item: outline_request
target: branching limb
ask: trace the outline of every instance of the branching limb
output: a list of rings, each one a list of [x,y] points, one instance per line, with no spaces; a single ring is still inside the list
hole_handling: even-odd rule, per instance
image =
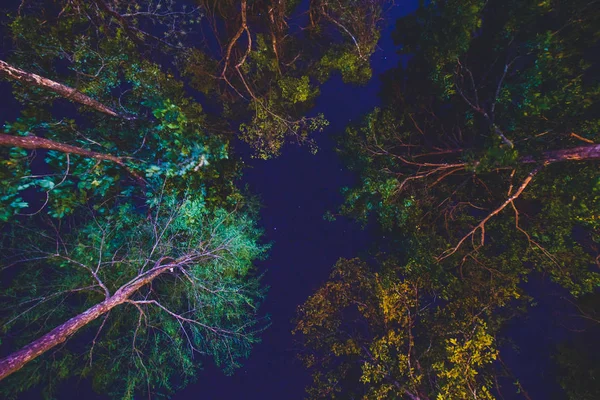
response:
[[[481,232],[480,247],[485,243],[485,224],[492,218],[503,210],[516,199],[518,198],[530,183],[535,176],[546,164],[542,164],[531,171],[513,195],[512,195],[504,202],[481,221],[466,235],[458,242],[456,246],[442,253],[436,260],[441,261],[457,252],[462,245],[468,238],[472,238],[479,229]]]
[[[349,35],[354,43],[358,53],[359,57],[364,60],[366,58],[365,57],[362,52],[359,44],[357,40],[353,34],[343,25],[338,21],[330,16],[327,12],[323,11],[322,14],[326,19],[333,23],[340,28],[348,35]]]
[[[477,87],[476,87],[472,72],[457,59],[457,67],[456,76],[462,76],[461,71],[465,70],[471,83],[474,99],[474,100],[469,99],[460,86],[457,81],[455,85],[457,92],[470,107],[479,114],[482,115],[489,124],[496,135],[498,135],[504,144],[511,148],[515,148],[513,142],[507,138],[499,127],[494,122],[492,113],[491,117],[486,110],[480,105],[479,100]],[[505,65],[505,72],[497,88],[497,92],[498,94],[505,75],[510,65]],[[491,110],[495,109],[495,99]]]
[[[79,147],[58,142],[48,139],[32,135],[24,136],[17,136],[0,133],[0,146],[13,147],[17,147],[31,150],[44,149],[53,150],[68,154],[74,154],[102,161],[110,161],[124,168],[140,185],[145,186],[146,182],[139,174],[131,169],[126,163],[126,158],[97,152]]]
[[[127,120],[134,120],[136,117],[122,115],[111,108],[70,87],[43,77],[36,74],[25,71],[10,65],[4,61],[0,60],[0,74],[7,76],[11,79],[28,85],[40,87],[53,92],[67,99],[89,107],[99,112],[115,117]]]
[[[241,5],[241,14],[242,22],[240,27],[229,43],[226,50],[223,69],[221,73],[221,77],[224,78],[226,77],[227,68],[228,68],[231,56],[232,50],[234,46],[244,32],[246,31],[250,38],[250,34],[247,25],[247,4],[246,0],[242,0]]]

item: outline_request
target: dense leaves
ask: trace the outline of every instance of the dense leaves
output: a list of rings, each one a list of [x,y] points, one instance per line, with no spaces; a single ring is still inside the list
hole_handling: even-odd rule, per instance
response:
[[[427,272],[405,268],[403,276],[399,276],[398,266],[394,260],[383,262],[377,272],[363,261],[355,260],[339,260],[328,282],[322,287],[301,307],[296,332],[303,334],[308,351],[301,356],[309,367],[316,368],[314,385],[309,391],[310,398],[354,398],[377,399],[404,397],[415,399],[440,398],[468,398],[475,391],[479,398],[492,398],[490,391],[493,384],[483,372],[489,371],[491,364],[496,358],[497,351],[493,328],[488,321],[495,310],[492,300],[476,287],[464,287],[460,298],[452,299],[440,295],[443,291]],[[482,306],[484,311],[474,315],[469,311]]]
[[[301,307],[297,326],[307,344],[307,364],[315,369],[315,387],[309,392],[313,398],[344,397],[346,385],[351,398],[495,398],[500,389],[498,377],[512,374],[505,364],[496,360],[504,322],[524,309],[530,299],[522,286],[536,270],[563,286],[575,297],[596,291],[600,283],[598,212],[600,141],[598,59],[593,55],[599,39],[596,21],[600,16],[600,10],[595,3],[571,2],[567,6],[558,2],[433,1],[397,23],[395,38],[409,61],[384,75],[383,105],[368,115],[360,125],[349,127],[340,140],[340,153],[361,177],[359,184],[345,190],[346,200],[341,211],[365,222],[374,217],[383,229],[379,247],[382,259],[395,258],[378,268],[361,265],[361,274],[354,274],[356,261],[338,263],[330,280]],[[375,287],[383,273],[397,285],[396,296],[405,296],[405,283],[424,297],[411,300],[426,305],[426,310],[412,309],[408,300],[394,310],[416,318],[411,324],[385,325],[385,306],[389,295]],[[360,320],[361,329],[338,329]],[[345,342],[352,350],[341,352],[337,350]],[[372,318],[362,313],[361,306],[371,310]],[[356,304],[359,313],[345,311]]]
[[[204,46],[191,48],[179,59],[194,88],[205,93],[212,99],[221,102],[226,99],[226,112],[238,122],[242,121],[238,128],[240,137],[254,149],[256,156],[265,159],[279,154],[284,143],[289,140],[301,144],[305,143],[315,150],[312,133],[321,131],[328,123],[323,115],[307,116],[319,92],[319,85],[323,83],[334,73],[340,73],[346,83],[365,84],[371,76],[369,57],[375,51],[381,21],[389,1],[324,0],[305,2],[288,0],[276,1],[239,1],[229,0],[216,2],[202,0],[201,5],[207,16]]]
[[[238,358],[246,356],[265,323],[258,320],[257,309],[263,293],[252,267],[252,261],[263,254],[265,248],[256,244],[260,232],[253,227],[252,216],[220,209],[208,211],[202,201],[189,199],[179,202],[171,198],[163,198],[145,214],[126,204],[109,216],[98,216],[86,223],[70,227],[72,232],[59,236],[61,225],[52,225],[42,232],[35,226],[16,226],[4,238],[6,263],[15,275],[4,290],[2,303],[6,308],[3,329],[4,339],[16,345],[25,345],[45,331],[111,296],[116,296],[149,274],[158,264],[170,262],[171,266],[117,306],[83,329],[66,346],[52,352],[52,357],[41,357],[7,379],[3,389],[6,396],[43,382],[49,394],[63,379],[80,375],[91,378],[97,391],[131,399],[140,389],[151,395],[171,391],[194,379],[199,366],[197,355],[209,355],[229,373],[239,366]]]
[[[17,119],[4,121],[0,138],[0,224],[2,314],[0,375],[3,396],[10,397],[37,386],[50,398],[65,379],[88,377],[97,391],[116,397],[162,396],[192,381],[206,360],[212,360],[228,374],[240,366],[267,323],[257,310],[266,292],[252,263],[265,255],[266,246],[261,244],[256,202],[236,186],[244,165],[234,147],[239,138],[262,160],[279,155],[287,142],[306,144],[316,152],[313,136],[328,124],[326,116],[310,112],[322,84],[338,73],[345,83],[365,84],[372,76],[368,60],[375,50],[387,0],[196,1],[193,5],[172,1],[69,0],[41,1],[24,1],[9,17],[12,50],[0,64],[2,77],[12,83],[13,95],[21,107]],[[585,352],[597,329],[597,312],[585,302],[596,298],[599,283],[600,218],[600,107],[598,4],[589,1],[443,0],[422,3],[416,12],[398,21],[394,36],[404,62],[383,76],[382,104],[341,136],[339,151],[360,181],[346,190],[341,212],[364,223],[376,219],[382,236],[371,260],[339,259],[329,279],[299,309],[295,332],[306,347],[300,356],[315,374],[309,398],[495,399],[510,380],[527,399],[527,393],[502,358],[507,323],[536,302],[524,284],[530,279],[551,279],[588,324],[581,340],[561,342],[555,358],[558,381],[570,398],[596,398],[597,359]]]
[[[0,139],[0,221],[2,225],[3,355],[0,366],[3,394],[10,397],[37,385],[50,397],[62,380],[74,377],[89,377],[97,391],[131,399],[143,393],[151,397],[168,393],[193,379],[202,363],[198,356],[208,356],[229,373],[239,366],[265,325],[257,310],[265,292],[251,263],[265,254],[255,222],[257,215],[254,200],[235,186],[244,165],[232,148],[236,137],[248,142],[260,159],[276,156],[289,139],[315,147],[311,135],[328,125],[324,115],[308,116],[321,84],[337,70],[347,82],[364,83],[370,78],[369,57],[374,52],[385,1],[312,1],[307,9],[297,1],[199,1],[189,4],[172,1],[65,0],[61,1],[24,1],[11,14],[6,28],[12,38],[12,49],[0,65],[1,76],[12,83],[14,96],[21,106],[19,118],[4,122]]]

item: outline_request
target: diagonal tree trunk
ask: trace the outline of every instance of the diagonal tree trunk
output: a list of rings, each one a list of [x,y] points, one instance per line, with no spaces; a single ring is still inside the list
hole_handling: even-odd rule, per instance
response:
[[[164,257],[156,263],[154,267],[118,289],[114,294],[103,301],[67,321],[19,350],[0,360],[0,381],[23,367],[29,362],[65,341],[72,335],[91,322],[116,307],[128,301],[133,294],[139,289],[153,281],[157,277],[171,268],[177,267],[180,263],[175,260],[172,263],[162,264]]]
[[[133,120],[135,118],[121,114],[73,88],[43,77],[36,74],[25,71],[11,65],[0,59],[0,73],[7,76],[12,79],[22,83],[43,88],[58,94],[65,98],[89,107],[95,110],[108,115],[128,120]]]
[[[521,163],[533,163],[541,161],[550,163],[570,161],[579,161],[600,160],[600,144],[592,144],[594,145],[583,146],[567,149],[553,150],[544,152],[538,159],[531,156],[527,156],[520,159]]]
[[[29,136],[16,136],[0,133],[0,146],[15,147],[33,150],[38,149],[56,150],[64,153],[80,155],[86,157],[101,160],[110,161],[115,163],[126,169],[133,177],[141,183],[145,184],[143,178],[133,171],[125,164],[125,160],[121,157],[97,152],[82,148],[31,135]]]

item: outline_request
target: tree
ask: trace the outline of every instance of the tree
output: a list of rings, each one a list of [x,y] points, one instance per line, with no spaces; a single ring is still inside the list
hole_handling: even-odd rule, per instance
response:
[[[59,217],[73,211],[76,204],[97,195],[113,196],[124,191],[137,193],[127,178],[143,179],[193,175],[194,184],[222,198],[232,191],[221,184],[232,181],[239,171],[234,163],[225,160],[230,140],[238,125],[242,135],[264,159],[276,155],[290,133],[300,142],[310,141],[308,133],[322,129],[326,121],[321,117],[304,117],[318,93],[315,81],[326,79],[331,70],[340,69],[348,81],[361,81],[359,70],[368,70],[368,53],[373,52],[384,1],[346,7],[339,2],[311,4],[311,28],[287,36],[282,29],[290,29],[286,21],[298,5],[279,2],[276,8],[258,2],[249,8],[245,2],[220,2],[200,5],[210,18],[213,31],[205,33],[204,40],[191,42],[185,39],[198,25],[201,9],[178,8],[175,4],[150,1],[128,2],[67,0],[55,7],[40,7],[36,1],[23,2],[10,26],[15,49],[11,56],[11,64],[3,63],[4,76],[14,82],[15,96],[25,107],[20,120],[3,125],[6,135],[42,137],[53,141],[55,150],[62,145],[79,147],[78,155],[91,151],[96,155],[91,158],[68,156],[76,153],[39,152],[53,171],[32,171],[30,153],[16,149],[4,151],[5,168],[2,172],[2,220],[39,211],[24,194],[36,191],[47,199],[39,205]],[[192,87],[209,95],[207,100],[225,111],[222,115],[206,113],[194,99],[184,95],[182,75],[189,78]],[[85,124],[68,111],[56,115],[56,108],[67,110],[63,102],[65,98],[84,105]],[[261,23],[271,27],[274,50],[270,51],[262,34],[251,34],[262,30]],[[247,47],[240,42],[238,18],[246,18]],[[319,48],[320,53],[313,54],[317,37],[337,48],[334,53],[329,52],[331,45]],[[212,39],[223,44],[219,54],[210,51]],[[344,36],[324,39],[336,34],[333,26],[346,28]],[[230,165],[219,172],[212,168],[215,162]],[[164,64],[175,68],[175,74],[162,72]],[[122,121],[103,118],[103,114],[122,117]],[[351,12],[359,10],[369,19],[358,18]],[[248,121],[248,104],[255,115]],[[105,153],[109,162],[96,162]],[[359,50],[362,56],[357,59],[353,54]],[[207,183],[217,178],[217,186]]]
[[[582,4],[567,10],[554,9],[548,4],[520,3],[505,9],[493,3],[473,2],[472,8],[458,8],[452,3],[440,2],[424,8],[399,26],[397,36],[406,52],[416,52],[407,69],[400,67],[387,76],[386,107],[372,113],[363,126],[347,130],[343,151],[363,176],[364,184],[349,191],[345,211],[363,216],[373,210],[387,227],[417,226],[439,237],[437,260],[454,264],[482,255],[499,257],[501,248],[518,244],[514,257],[533,264],[528,266],[546,271],[575,294],[592,291],[599,284],[594,249],[572,236],[573,229],[583,228],[597,241],[597,225],[590,210],[599,208],[596,197],[599,121],[593,105],[600,94],[600,89],[585,56],[594,32],[591,19],[599,10]]]
[[[369,57],[375,50],[381,20],[389,1],[379,0],[365,2],[352,0],[310,1],[308,11],[302,11],[299,1],[261,1],[253,2],[229,0],[219,2],[201,1],[213,33],[207,34],[204,40],[218,42],[218,55],[204,47],[189,49],[184,58],[183,67],[195,88],[220,99],[226,99],[231,113],[240,117],[239,134],[255,151],[258,157],[267,158],[278,155],[288,138],[300,144],[307,143],[315,149],[310,133],[321,131],[328,124],[323,115],[308,118],[307,114],[319,93],[319,85],[327,80],[333,71],[339,71],[346,82],[365,83],[370,77]],[[304,22],[307,15],[310,23]]]
[[[594,210],[598,210],[599,123],[597,106],[600,94],[596,65],[589,55],[599,39],[594,21],[600,14],[597,4],[574,2],[568,9],[551,2],[433,1],[397,23],[395,38],[410,61],[383,76],[382,107],[369,114],[360,125],[349,127],[340,140],[340,154],[360,177],[359,184],[345,190],[346,200],[340,212],[365,222],[375,217],[383,230],[377,246],[382,258],[398,260],[385,267],[362,266],[360,274],[339,271],[352,270],[346,263],[338,264],[329,282],[301,307],[298,330],[303,332],[309,355],[304,360],[316,369],[314,398],[333,398],[337,389],[352,396],[415,398],[492,398],[502,392],[497,376],[512,376],[497,350],[504,339],[501,328],[506,320],[525,311],[531,298],[521,284],[538,270],[578,296],[596,291],[600,283],[599,258],[600,229]],[[402,323],[390,328],[384,325],[383,306],[386,296],[371,283],[382,271],[392,283],[419,286],[424,298],[411,300],[434,310],[430,315],[411,310],[409,315],[418,316],[413,329]],[[320,326],[354,324],[358,319],[361,323],[343,339],[344,329],[329,336]],[[454,337],[453,319],[477,324],[460,337]],[[420,367],[407,368],[408,359],[419,360]],[[352,302],[359,305],[359,313],[346,311]],[[392,334],[399,341],[380,343]],[[338,288],[340,279],[349,294]],[[351,347],[362,341],[364,349]],[[360,305],[371,311],[365,316]],[[423,290],[421,276],[428,283]],[[414,348],[408,338],[415,337]]]
[[[52,43],[52,34],[47,34],[50,42],[26,51],[30,43],[24,42],[21,57],[35,58],[37,64],[44,65],[65,52],[74,61],[76,74],[83,77],[79,81],[79,93],[112,110],[119,108],[128,118],[108,118],[101,109],[85,107],[78,113],[56,111],[55,104],[62,110],[66,108],[60,92],[58,97],[28,84],[15,83],[15,95],[25,106],[17,121],[4,123],[3,145],[13,147],[3,151],[2,186],[0,200],[4,206],[0,218],[6,222],[16,215],[33,214],[43,211],[59,218],[74,211],[78,205],[96,201],[106,205],[107,199],[127,193],[144,198],[145,188],[159,188],[167,176],[172,183],[169,188],[193,188],[207,192],[207,199],[215,203],[221,201],[234,191],[232,183],[239,174],[239,164],[228,157],[230,135],[217,129],[199,105],[185,94],[183,84],[162,71],[159,65],[143,59],[127,37],[105,37],[98,43],[86,43],[86,37],[61,36],[62,44]],[[39,205],[24,200],[23,195],[37,191],[44,199]],[[16,38],[30,28],[25,22],[18,20],[13,23]],[[120,88],[121,93],[116,99],[113,88]],[[99,73],[89,74],[93,69]]]
[[[481,282],[486,287],[468,286],[462,287],[460,296],[450,298],[446,282],[438,281],[432,271],[413,263],[402,269],[404,276],[399,276],[398,264],[393,259],[382,262],[376,271],[362,260],[338,260],[328,281],[300,307],[295,333],[302,334],[306,350],[300,355],[309,368],[313,369],[314,384],[308,391],[310,399],[329,398],[358,398],[367,399],[400,398],[427,400],[437,398],[466,398],[492,399],[493,378],[496,373],[492,365],[498,353],[496,339],[499,317],[494,315],[502,301],[507,301],[509,292],[496,285],[485,285],[485,276]]]
[[[5,309],[3,339],[11,353],[2,362],[2,377],[17,371],[2,382],[5,393],[13,395],[39,383],[50,393],[60,379],[73,375],[89,376],[98,390],[129,398],[139,391],[155,394],[185,384],[198,368],[191,354],[211,355],[229,371],[247,353],[259,330],[255,309],[263,291],[249,265],[263,251],[246,204],[253,202],[235,186],[243,164],[230,147],[236,132],[264,159],[275,155],[290,137],[303,144],[326,124],[324,117],[307,115],[320,85],[337,69],[348,82],[363,83],[370,77],[369,56],[374,51],[385,1],[314,1],[304,13],[298,1],[200,1],[193,8],[171,1],[66,0],[54,2],[22,1],[8,25],[14,46],[5,61],[0,62],[2,77],[12,82],[13,94],[23,108],[17,120],[5,121],[0,138],[0,204],[4,252],[2,277],[7,304],[20,303]],[[289,22],[305,18],[300,30]]]
[[[51,221],[43,233],[31,226],[16,226],[3,237],[4,269],[17,270],[3,292],[3,304],[6,308],[3,320],[3,339],[15,344],[27,343],[19,350],[0,360],[0,380],[12,374],[2,385],[5,392],[17,392],[44,381],[51,388],[61,379],[74,375],[90,376],[99,391],[130,398],[140,389],[150,394],[171,390],[193,378],[199,365],[193,358],[198,354],[211,356],[228,372],[239,366],[238,359],[247,355],[258,334],[266,326],[255,313],[263,293],[251,263],[264,253],[265,248],[257,243],[260,232],[255,228],[251,215],[239,210],[230,212],[220,209],[209,212],[201,201],[190,199],[181,201],[166,197],[154,204],[147,215],[126,204],[110,217],[93,217],[91,221],[73,225],[69,234],[60,234],[60,227]],[[20,230],[30,231],[26,243]],[[65,347],[57,347],[69,339]]]
[[[120,115],[117,112],[110,108],[72,88],[32,73],[27,72],[14,67],[0,59],[0,73],[1,73],[16,81],[31,85],[40,87],[56,93],[66,98],[87,106],[92,108],[98,111],[114,117],[119,117],[128,118]]]
[[[126,161],[123,157],[119,157],[108,154],[104,154],[78,147],[56,142],[51,140],[30,135],[24,137],[2,134],[0,134],[0,146],[13,147],[32,150],[43,149],[54,150],[69,154],[74,154],[99,160],[111,161],[121,166],[126,168]],[[145,183],[143,179],[134,172],[130,172],[143,184]]]
[[[322,130],[327,123],[322,114],[311,118],[307,114],[319,92],[318,85],[327,79],[332,71],[339,70],[347,82],[364,83],[370,76],[369,57],[375,49],[386,0],[363,2],[352,0],[310,2],[309,10],[303,11],[297,1],[266,1],[252,2],[232,0],[216,2],[199,0],[198,7],[180,7],[174,2],[147,0],[128,2],[102,0],[87,2],[75,0],[62,1],[57,10],[36,7],[36,2],[26,2],[12,24],[13,32],[19,52],[30,59],[21,58],[17,65],[30,65],[33,52],[37,63],[41,55],[47,67],[53,57],[76,72],[78,85],[88,90],[110,70],[104,69],[117,59],[105,56],[100,43],[108,38],[119,38],[130,43],[143,59],[174,67],[177,77],[184,75],[194,89],[207,95],[206,101],[223,110],[232,130],[251,145],[258,157],[267,158],[278,155],[283,144],[289,140],[314,145],[310,134]],[[74,31],[85,33],[73,35]]]
[[[59,10],[26,1],[10,25],[15,47],[7,62],[0,65],[23,109],[15,121],[5,121],[0,136],[0,210],[2,258],[2,358],[0,365],[3,395],[13,397],[35,385],[51,396],[59,381],[75,376],[90,378],[96,390],[118,397],[132,398],[145,391],[150,396],[170,392],[192,380],[201,366],[198,356],[211,358],[228,373],[237,368],[266,324],[256,311],[265,292],[251,263],[264,253],[255,224],[254,201],[235,187],[243,165],[230,148],[231,133],[220,116],[210,115],[189,94],[184,83],[152,57],[181,33],[146,31],[148,21],[156,21],[176,28],[189,13],[157,9],[154,2],[149,9],[130,9],[118,19],[111,7],[122,2],[61,1]]]

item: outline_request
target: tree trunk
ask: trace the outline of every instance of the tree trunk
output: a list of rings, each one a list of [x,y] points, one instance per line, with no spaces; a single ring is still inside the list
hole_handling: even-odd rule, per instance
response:
[[[82,156],[99,160],[111,161],[123,167],[137,180],[141,183],[145,184],[143,178],[127,167],[122,157],[105,154],[66,144],[58,142],[52,140],[31,135],[27,136],[15,136],[0,133],[0,146],[15,147],[34,150],[37,149],[44,149],[60,151],[64,153],[81,155]]]
[[[600,144],[592,144],[594,145],[587,146],[575,147],[571,149],[558,150],[552,151],[548,151],[544,153],[544,161],[552,162],[569,161],[577,161],[596,160],[600,160]]]
[[[70,87],[43,77],[36,74],[25,71],[12,66],[4,61],[0,60],[0,74],[6,75],[10,78],[22,83],[39,87],[44,88],[60,95],[65,98],[84,105],[103,113],[115,117],[122,118],[128,120],[132,120],[135,118],[122,115],[110,108],[86,95]]]
[[[161,274],[171,268],[177,266],[176,262],[161,265],[162,258],[152,269],[142,274],[129,283],[124,285],[120,288],[110,297],[69,320],[21,349],[0,360],[0,380],[19,370],[27,363],[67,340],[72,335],[89,323],[111,310],[115,307],[124,303],[139,289],[149,283]]]
[[[522,162],[527,163],[532,163],[538,161],[545,161],[551,163],[569,161],[579,161],[600,160],[600,144],[595,144],[593,145],[576,147],[574,148],[549,151],[543,153],[540,159],[536,159],[530,156],[522,158]]]

